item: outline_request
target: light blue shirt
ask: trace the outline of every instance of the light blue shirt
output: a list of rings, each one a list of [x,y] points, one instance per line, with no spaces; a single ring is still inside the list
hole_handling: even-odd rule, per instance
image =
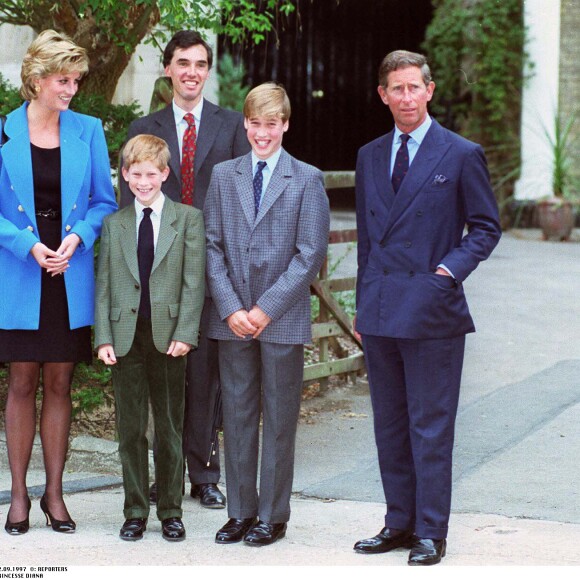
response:
[[[418,150],[424,138],[432,123],[431,117],[428,114],[422,124],[416,129],[409,134],[411,138],[409,140],[407,144],[409,155],[409,165],[410,167]],[[395,125],[395,131],[392,145],[390,169],[390,174],[391,176],[394,167],[396,155],[401,144],[400,136],[404,133]]]
[[[180,108],[173,99],[172,105],[176,126],[180,155],[180,161],[182,156],[182,146],[184,134],[188,126],[187,121],[184,120],[184,116],[189,112]],[[196,106],[191,112],[193,114],[196,127],[196,135],[199,135],[202,111],[204,99],[202,98]]]
[[[265,161],[266,165],[262,171],[263,178],[262,189],[262,198],[267,188],[271,177],[280,157],[282,149],[280,148],[272,154],[269,158],[264,160],[257,157],[252,150],[252,172],[253,178],[256,174],[258,161]]]

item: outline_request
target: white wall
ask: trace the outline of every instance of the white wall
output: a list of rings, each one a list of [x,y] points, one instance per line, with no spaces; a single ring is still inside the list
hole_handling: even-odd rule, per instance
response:
[[[24,56],[29,45],[36,36],[35,32],[29,27],[17,27],[10,25],[4,24],[0,26],[0,46],[3,47],[0,51],[0,71],[4,77],[13,85],[18,88],[21,84],[20,77],[21,63]]]
[[[560,0],[525,0],[524,9],[524,20],[527,27],[529,41],[527,48],[531,60],[534,64],[533,75],[524,88],[522,108],[521,145],[522,164],[521,177],[515,188],[515,196],[517,200],[536,199],[552,195],[552,173],[553,163],[551,147],[545,134],[546,130],[553,134],[554,119],[558,106],[560,25]]]

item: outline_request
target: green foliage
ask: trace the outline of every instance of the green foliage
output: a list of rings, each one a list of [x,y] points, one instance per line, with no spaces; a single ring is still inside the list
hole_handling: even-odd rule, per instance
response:
[[[29,25],[36,29],[53,26],[55,22],[70,25],[74,21],[96,24],[93,34],[107,39],[131,53],[135,50],[135,39],[145,28],[149,33],[160,22],[164,28],[156,31],[152,42],[165,39],[175,31],[186,28],[209,30],[229,36],[235,43],[247,41],[258,43],[265,39],[265,34],[272,29],[280,15],[287,16],[296,10],[297,0],[261,0],[258,4],[253,0],[151,0],[63,0],[32,2],[28,0],[6,0],[0,4],[0,23]]]
[[[428,55],[434,79],[437,85],[431,110],[448,127],[481,144],[486,149],[493,186],[500,205],[511,196],[514,181],[518,176],[520,164],[520,150],[519,141],[522,86],[525,80],[523,70],[526,59],[522,0],[433,0],[434,16],[427,30],[423,47]]]
[[[132,121],[142,116],[143,113],[139,105],[136,101],[128,105],[115,105],[108,103],[106,99],[101,95],[87,94],[79,92],[72,101],[71,108],[77,112],[93,116],[102,120],[108,148],[111,166],[114,170],[118,168],[118,154],[126,138],[128,127]]]
[[[553,154],[553,175],[552,184],[554,196],[565,199],[576,199],[580,194],[580,184],[578,179],[574,176],[573,169],[573,154],[575,141],[573,129],[577,119],[577,115],[573,115],[566,117],[561,114],[556,114],[554,120],[554,124],[553,133],[544,128],[545,135],[550,144]]]
[[[223,0],[219,2],[212,0],[134,0],[134,3],[151,4],[158,12],[163,29],[156,29],[147,41],[160,45],[167,41],[168,37],[177,30],[187,28],[212,31],[229,37],[235,43],[250,43],[257,44],[264,40],[268,32],[274,28],[280,15],[287,16],[296,10],[297,0],[261,0],[258,4],[253,0]],[[94,4],[118,5],[120,3],[113,0],[88,0]],[[115,9],[108,7],[106,12],[109,19],[114,23],[116,19]],[[117,42],[121,42],[124,34],[120,33]]]
[[[87,415],[102,407],[112,408],[114,401],[111,384],[111,370],[98,360],[89,365],[82,363],[78,364],[75,370],[71,392],[73,408],[73,418],[83,415]]]
[[[352,319],[356,313],[356,290],[347,290],[339,292],[332,292],[333,296],[341,307],[348,315]],[[356,243],[353,242],[348,244],[344,253],[336,259],[332,256],[329,259],[327,277],[331,278],[341,264],[351,252],[356,249]],[[316,322],[320,312],[320,302],[317,296],[311,296],[311,321]]]
[[[335,298],[336,296],[338,302],[343,309],[349,316],[352,320],[356,313],[356,290],[349,290],[339,293],[335,293]]]
[[[296,10],[297,0],[263,0],[257,6],[255,0],[221,0],[221,6],[223,19],[216,32],[223,34],[231,38],[233,42],[243,42],[248,39],[254,44],[258,44],[266,38],[266,34],[275,27],[276,20],[279,15],[287,16]]]
[[[333,296],[341,307],[348,315],[352,319],[356,313],[356,290],[348,290],[341,292],[332,292]],[[320,311],[320,302],[317,296],[311,296],[311,322],[317,322]]]
[[[22,102],[18,89],[14,87],[5,79],[0,72],[0,114],[5,115],[20,106]]]
[[[281,20],[296,10],[298,0],[192,0],[43,0],[35,2],[28,0],[3,0],[0,4],[0,23],[29,26],[37,32],[49,28],[68,33],[77,44],[87,49],[90,62],[90,70],[82,91],[102,94],[108,101],[112,100],[118,80],[122,74],[139,44],[143,41],[154,44],[160,49],[174,32],[183,29],[207,30],[230,37],[234,43],[258,43],[264,40],[267,33],[280,24]]]
[[[318,297],[314,295],[311,295],[310,298],[311,318],[311,322],[316,322],[318,318],[320,311],[320,303]]]
[[[218,67],[219,87],[219,100],[220,106],[237,111],[242,111],[245,98],[249,91],[249,87],[243,84],[244,75],[245,75],[243,64],[235,65],[231,55],[226,53],[220,59]]]
[[[162,109],[169,105],[172,101],[173,97],[173,90],[171,78],[162,75],[161,77],[157,78],[155,82],[151,100],[149,109],[149,113],[153,113]]]

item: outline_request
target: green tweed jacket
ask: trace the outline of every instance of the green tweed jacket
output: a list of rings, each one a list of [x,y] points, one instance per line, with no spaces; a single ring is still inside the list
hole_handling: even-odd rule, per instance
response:
[[[205,235],[202,212],[197,209],[177,203],[165,197],[161,218],[160,228],[150,280],[151,314],[153,337],[156,348],[161,352],[166,353],[172,339],[197,346],[200,319],[204,300],[205,280]],[[134,339],[141,292],[138,267],[135,205],[131,205],[109,216],[104,220],[101,236],[96,291],[95,322],[95,347],[112,343],[117,357],[126,355],[130,349]]]

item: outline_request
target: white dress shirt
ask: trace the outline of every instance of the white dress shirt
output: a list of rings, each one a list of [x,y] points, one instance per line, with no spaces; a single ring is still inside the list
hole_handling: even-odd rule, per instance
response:
[[[180,155],[180,161],[182,157],[182,146],[184,134],[189,124],[184,119],[184,117],[188,112],[179,107],[173,99],[172,105],[176,126],[179,147]],[[202,98],[198,104],[194,108],[191,112],[193,114],[196,127],[196,135],[199,135],[204,98]]]

